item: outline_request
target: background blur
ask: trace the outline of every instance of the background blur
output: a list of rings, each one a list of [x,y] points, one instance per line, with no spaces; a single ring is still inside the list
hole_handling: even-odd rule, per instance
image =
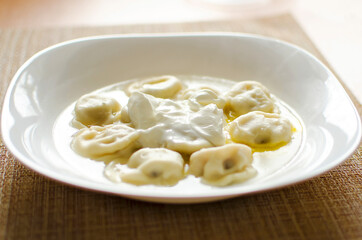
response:
[[[362,100],[362,0],[228,0],[0,0],[0,28],[44,28],[86,26],[145,24],[181,22],[213,21],[228,20],[240,20],[248,18],[257,18],[286,13],[291,13],[337,73],[355,95],[361,103]]]

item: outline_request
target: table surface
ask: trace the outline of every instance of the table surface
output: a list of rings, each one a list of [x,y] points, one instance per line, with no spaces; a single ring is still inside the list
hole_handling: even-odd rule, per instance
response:
[[[2,143],[0,149],[0,239],[161,239],[252,239],[362,239],[361,220],[362,216],[361,205],[361,146],[343,164],[319,177],[296,185],[264,193],[211,203],[190,205],[173,205],[149,203],[85,191],[50,180],[24,167],[8,151]],[[163,32],[206,32],[211,31],[244,32],[260,34],[281,39],[298,45],[304,48],[328,65],[324,58],[293,17],[289,14],[259,18],[234,20],[164,24],[147,24],[88,27],[79,27],[15,28],[0,28],[0,96],[3,97],[10,80],[18,68],[34,53],[55,43],[79,37],[102,34],[144,33]],[[342,81],[341,81],[361,115],[361,105]]]

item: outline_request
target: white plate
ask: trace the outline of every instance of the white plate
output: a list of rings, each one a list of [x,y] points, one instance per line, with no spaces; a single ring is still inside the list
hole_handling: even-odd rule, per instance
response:
[[[215,33],[211,34],[165,35],[142,35],[104,36],[79,39],[59,44],[37,53],[20,68],[12,80],[4,101],[1,126],[4,141],[9,150],[25,165],[37,172],[58,181],[82,188],[138,199],[157,202],[180,203],[203,202],[227,198],[269,190],[296,183],[316,176],[338,165],[354,151],[360,142],[361,134],[361,123],[357,112],[349,98],[333,74],[319,61],[309,53],[293,45],[281,41],[254,35]],[[60,150],[58,140],[53,137],[57,118],[66,107],[84,94],[105,86],[124,80],[164,74],[211,76],[239,81],[249,79],[260,81],[298,113],[304,123],[302,143],[299,149],[282,168],[264,178],[224,188],[211,187],[195,188],[186,182],[182,182],[174,187],[160,187],[152,186],[138,187],[126,184],[117,185],[104,178],[102,174],[103,165],[99,162],[75,157]]]

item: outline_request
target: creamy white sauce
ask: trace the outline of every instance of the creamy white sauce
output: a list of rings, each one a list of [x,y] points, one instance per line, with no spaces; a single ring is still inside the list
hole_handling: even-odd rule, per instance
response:
[[[187,100],[178,101],[156,98],[152,96],[136,92],[132,94],[128,102],[128,113],[132,123],[136,129],[142,129],[139,141],[143,147],[150,147],[152,148],[163,147],[180,152],[190,154],[203,148],[222,145],[226,142],[223,130],[223,111],[213,104],[205,106],[199,106],[198,109],[190,108]]]
[[[135,104],[140,106],[132,107],[129,115],[135,126],[141,133],[140,141],[144,146],[151,147],[173,146],[175,151],[179,151],[186,147],[184,144],[190,143],[186,146],[191,148],[190,139],[197,140],[201,145],[214,146],[222,145],[228,134],[223,130],[223,111],[212,104],[201,106],[190,104],[186,101],[179,100],[177,102],[165,99],[161,100],[146,96],[142,94],[134,94],[130,100],[125,91],[126,87],[132,82],[136,80],[122,82],[98,90],[92,93],[107,97],[111,97],[118,101],[122,107]],[[274,96],[272,97],[280,111],[280,114],[288,118],[292,124],[294,128],[292,139],[289,143],[275,150],[256,152],[253,153],[253,161],[252,166],[257,170],[257,176],[248,181],[258,181],[262,179],[266,179],[276,173],[289,163],[295,156],[302,143],[303,137],[303,129],[301,120],[293,110]],[[75,103],[67,107],[59,117],[54,127],[54,138],[58,151],[66,156],[71,157],[76,155],[70,147],[72,137],[78,130],[74,128],[69,124],[72,120]],[[235,81],[207,77],[189,76],[177,76],[187,88],[191,89],[195,88],[210,87],[217,90],[221,93],[227,92],[231,87],[235,85]],[[114,162],[104,167],[104,176],[113,182],[120,183],[120,173],[130,172],[131,170],[125,165]],[[201,184],[199,179],[192,176],[187,176],[178,184]],[[143,104],[151,104],[154,112],[146,114],[141,111],[145,108]],[[77,165],[81,173],[81,164],[89,164],[89,161],[82,160],[81,163],[69,162],[72,165]],[[189,149],[184,152],[189,153],[195,151],[195,149]]]

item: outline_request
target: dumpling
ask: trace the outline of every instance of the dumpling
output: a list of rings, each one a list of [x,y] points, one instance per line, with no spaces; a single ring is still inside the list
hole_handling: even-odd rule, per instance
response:
[[[191,108],[196,108],[200,106],[205,106],[209,104],[215,104],[218,108],[223,109],[226,103],[226,101],[221,95],[218,91],[215,90],[208,87],[202,87],[200,88],[192,89],[188,89],[180,95],[180,98],[183,99],[188,100]]]
[[[227,99],[227,103],[231,111],[235,113],[238,116],[245,114],[252,111],[261,111],[270,113],[274,112],[278,110],[273,101],[267,88],[258,82],[252,81],[245,81],[235,84],[232,89],[226,95]]]
[[[80,98],[76,103],[74,111],[75,115],[73,122],[73,126],[79,128],[83,128],[81,127],[96,125],[100,126],[110,124],[119,120],[121,116],[121,106],[115,99],[94,94],[88,94],[90,95],[85,95]]]
[[[149,184],[170,186],[175,184],[184,177],[184,161],[181,155],[177,152],[163,148],[143,148],[134,153],[130,158],[127,165],[131,168],[136,168],[136,169],[128,173],[123,174],[121,177],[122,181],[133,184],[138,185],[145,185]]]
[[[251,165],[253,159],[250,147],[242,144],[227,144],[220,147],[206,148],[196,152],[191,155],[189,173],[198,177],[202,177],[203,182],[210,185],[220,186],[224,186],[245,181],[251,177],[255,176],[256,172],[254,168]]]
[[[93,126],[89,128],[84,128],[75,134],[72,142],[71,146],[73,150],[82,156],[87,157],[92,159],[101,160],[107,162],[113,160],[117,160],[121,161],[126,162],[131,155],[139,146],[136,141],[139,137],[139,132],[123,124],[114,124],[101,127],[102,126]]]
[[[278,145],[283,143],[287,143],[291,140],[292,134],[292,125],[288,119],[278,114],[274,113],[267,113],[256,111],[241,116],[237,118],[229,124],[229,131],[231,138],[234,142],[243,143],[255,147],[263,147],[267,146],[270,147]]]
[[[144,93],[160,98],[171,98],[175,96],[182,88],[182,84],[180,80],[177,78],[173,76],[158,76],[160,77],[149,78],[142,81],[139,81],[132,84],[128,87],[128,91],[129,95],[130,95],[135,92],[140,92]]]

